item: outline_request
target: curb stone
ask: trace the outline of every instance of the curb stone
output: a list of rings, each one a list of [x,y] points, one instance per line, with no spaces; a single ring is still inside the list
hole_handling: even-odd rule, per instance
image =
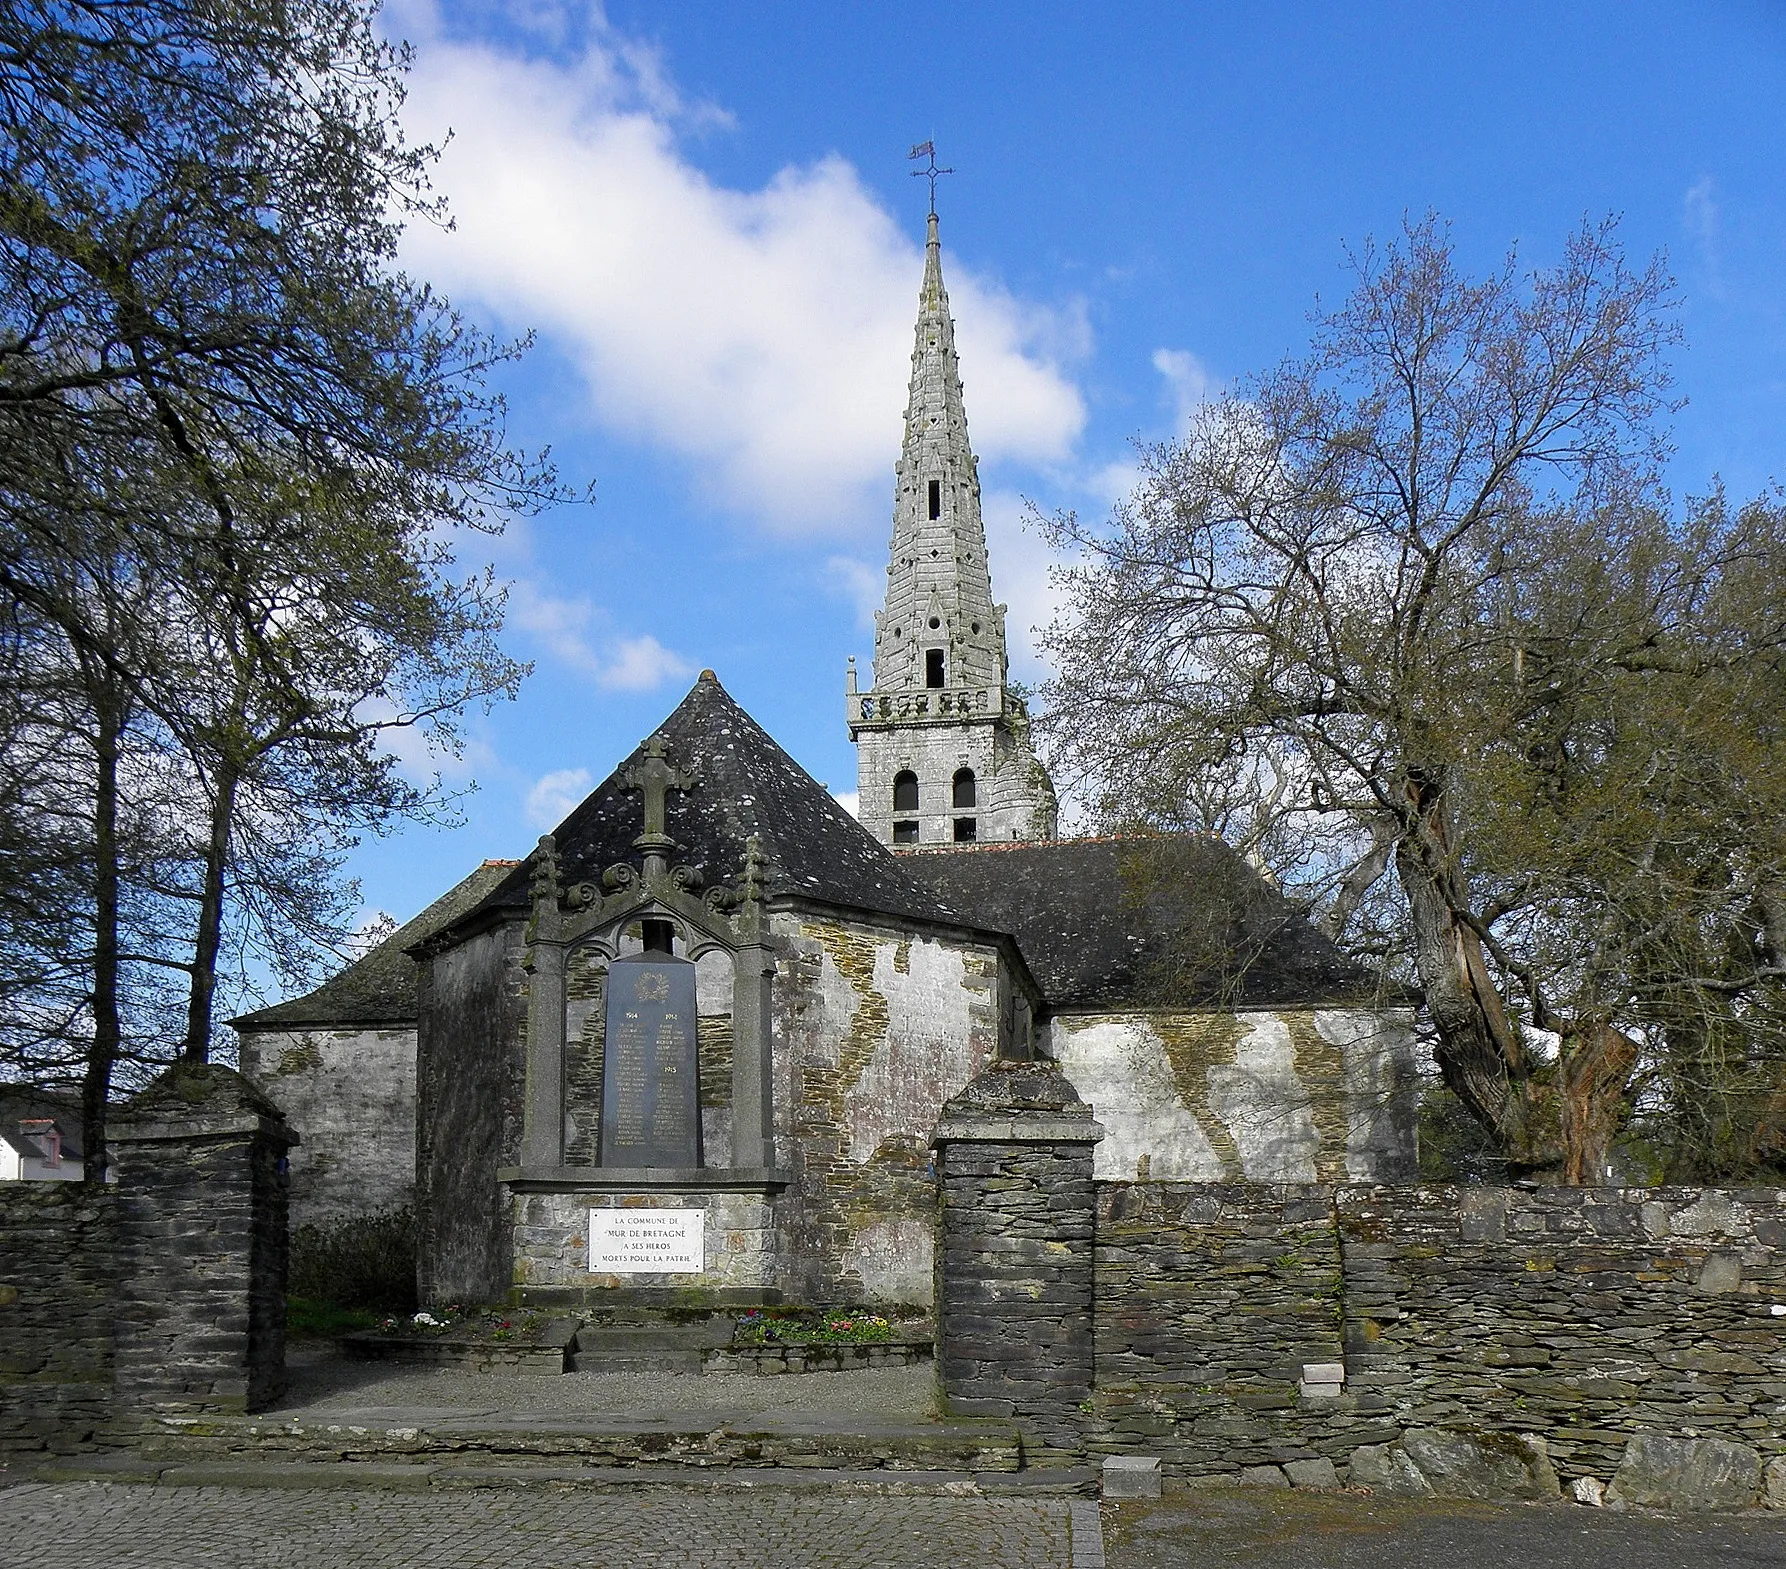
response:
[[[1074,1499],[1069,1505],[1069,1516],[1072,1569],[1107,1569],[1102,1534],[1100,1507],[1096,1501]]]

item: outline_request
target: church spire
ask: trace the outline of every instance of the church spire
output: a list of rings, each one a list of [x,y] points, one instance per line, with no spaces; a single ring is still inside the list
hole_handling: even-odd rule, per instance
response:
[[[876,624],[875,688],[1003,684],[1006,666],[1002,608],[992,604],[976,457],[970,446],[952,319],[942,269],[938,221],[933,211],[928,218],[925,269],[920,293],[901,458],[897,463],[887,598]],[[935,681],[939,657],[944,678]]]
[[[853,668],[847,686],[851,737],[858,745],[860,821],[884,841],[896,844],[1051,838],[1056,817],[1053,789],[1030,747],[1026,706],[1006,685],[1005,607],[993,603],[977,466],[969,437],[933,198],[927,234],[901,455],[895,467],[893,522],[886,601],[876,616],[873,690],[857,692]]]

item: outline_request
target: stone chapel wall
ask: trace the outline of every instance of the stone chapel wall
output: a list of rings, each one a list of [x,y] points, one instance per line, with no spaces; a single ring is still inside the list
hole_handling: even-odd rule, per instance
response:
[[[418,1289],[424,1303],[499,1300],[511,1285],[511,1209],[497,1179],[498,1169],[518,1163],[525,1070],[525,972],[521,969],[523,925],[517,921],[492,928],[424,961],[419,968],[420,1018],[417,1045],[417,1152],[416,1193],[419,1264]]]
[[[993,948],[785,913],[774,920],[783,951],[776,980],[776,1159],[795,1174],[782,1206],[782,1248],[789,1295],[815,1300],[863,1299],[928,1304],[933,1294],[935,1188],[928,1145],[941,1105],[979,1072],[998,1050],[1002,1006],[999,956]]]
[[[240,1071],[281,1105],[304,1142],[291,1154],[291,1214],[293,1226],[335,1223],[361,1214],[413,1204],[416,1172],[416,1028],[404,1026],[389,1028],[324,1027],[240,1030]]]
[[[1059,1015],[1047,1025],[1042,1049],[1056,1060],[1106,1131],[1095,1154],[1095,1173],[1101,1180],[1150,1179],[1219,1182],[1411,1181],[1417,1174],[1417,1079],[1411,1014],[1404,1010],[1301,1009],[1251,1012],[1162,1010]]]

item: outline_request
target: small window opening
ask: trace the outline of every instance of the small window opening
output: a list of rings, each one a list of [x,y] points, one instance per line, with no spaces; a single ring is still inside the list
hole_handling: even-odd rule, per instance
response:
[[[938,648],[926,649],[926,687],[931,688],[942,688],[946,685],[945,676],[945,650]]]
[[[940,480],[933,479],[928,482],[928,515],[931,520],[939,520],[941,513],[941,487]]]
[[[919,789],[917,775],[909,770],[896,773],[893,783],[893,809],[895,813],[917,812],[919,808]]]
[[[953,775],[952,786],[952,806],[957,809],[971,809],[977,807],[975,774],[968,768],[962,768]]]
[[[954,840],[958,843],[967,843],[976,842],[977,834],[977,823],[975,818],[954,818]]]
[[[898,844],[918,843],[919,839],[919,823],[915,821],[897,821],[893,827],[893,843]]]
[[[646,919],[641,924],[642,945],[645,952],[669,955],[674,953],[674,925],[667,920]]]

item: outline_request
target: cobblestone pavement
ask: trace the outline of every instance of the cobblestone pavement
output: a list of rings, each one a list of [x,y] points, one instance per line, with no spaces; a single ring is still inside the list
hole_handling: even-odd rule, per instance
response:
[[[590,1492],[474,1491],[429,1494],[170,1488],[89,1483],[76,1485],[26,1485],[0,1491],[0,1567],[35,1569],[52,1562],[120,1569],[460,1569],[521,1564],[533,1569],[1042,1569],[1070,1569],[1068,1509],[1063,1500],[746,1491],[704,1492],[650,1485]]]
[[[1786,1520],[1765,1514],[1690,1518],[1618,1513],[1565,1504],[1497,1506],[1389,1500],[1342,1494],[1215,1492],[1176,1494],[1157,1504],[1106,1505],[1103,1514],[1108,1569],[1434,1569],[1502,1569],[1522,1565],[1545,1565],[1560,1569],[1756,1569],[1786,1566]]]

